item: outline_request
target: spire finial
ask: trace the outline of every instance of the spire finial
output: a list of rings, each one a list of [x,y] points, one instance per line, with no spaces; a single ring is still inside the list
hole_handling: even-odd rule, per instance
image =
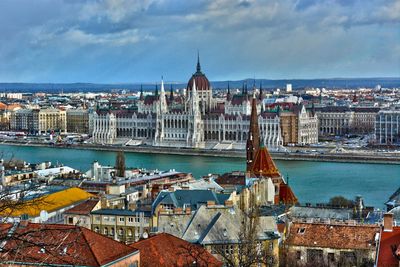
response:
[[[198,56],[197,54],[198,58],[197,56],[197,67],[196,68],[197,72],[201,72],[200,60],[199,53],[199,49],[197,52]]]

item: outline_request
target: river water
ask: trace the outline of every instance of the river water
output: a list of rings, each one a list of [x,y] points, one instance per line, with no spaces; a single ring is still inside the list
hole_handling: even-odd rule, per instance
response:
[[[352,163],[320,162],[298,161],[287,161],[277,160],[276,164],[284,176],[289,176],[289,183],[301,203],[315,203],[326,202],[333,196],[342,195],[348,198],[353,198],[357,195],[363,196],[366,205],[384,209],[384,203],[400,186],[400,165]],[[236,158],[170,155],[158,154],[126,153],[126,166],[163,170],[176,169],[177,171],[190,172],[197,178],[210,173],[221,173],[237,170],[245,170],[245,160]],[[5,159],[13,157],[33,163],[45,161],[58,162],[85,172],[93,161],[97,160],[104,165],[115,165],[115,152],[41,147],[18,146],[0,145],[0,152]]]

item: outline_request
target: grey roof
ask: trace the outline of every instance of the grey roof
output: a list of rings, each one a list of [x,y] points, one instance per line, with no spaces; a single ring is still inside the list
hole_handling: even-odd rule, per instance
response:
[[[207,201],[214,201],[216,205],[223,205],[228,198],[229,200],[230,194],[224,194],[216,193],[210,190],[177,190],[172,192],[168,191],[163,191],[159,193],[152,206],[154,210],[158,205],[163,204],[171,204],[175,207],[183,208],[184,205],[190,205],[192,210],[196,210],[202,205],[207,204]]]
[[[308,207],[297,207],[295,206],[291,208],[290,213],[291,217],[300,218],[311,218],[328,219],[343,220],[347,220],[353,217],[353,213],[351,209],[344,209],[330,208]]]
[[[163,216],[159,223],[159,231],[161,231],[169,233],[192,243],[207,244],[237,243],[240,241],[239,237],[243,215],[242,211],[236,207],[212,207],[202,206],[191,216],[187,215]],[[278,238],[276,223],[274,217],[260,217],[260,221],[258,235],[258,240],[265,240],[274,238]]]

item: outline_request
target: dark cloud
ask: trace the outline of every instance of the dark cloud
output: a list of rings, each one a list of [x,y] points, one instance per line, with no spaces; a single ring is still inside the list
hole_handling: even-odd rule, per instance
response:
[[[0,81],[34,81],[71,82],[75,81],[112,82],[153,81],[163,75],[173,80],[185,80],[194,70],[196,51],[200,49],[204,68],[210,79],[236,79],[255,76],[269,78],[355,76],[391,76],[399,74],[400,48],[400,38],[398,31],[400,24],[400,2],[393,0],[244,0],[204,0],[192,1],[170,0],[95,0],[2,0],[0,4],[0,34],[6,42],[0,43],[0,60],[7,63],[0,65]]]

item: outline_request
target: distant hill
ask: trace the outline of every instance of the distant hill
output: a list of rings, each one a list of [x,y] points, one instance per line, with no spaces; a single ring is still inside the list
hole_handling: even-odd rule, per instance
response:
[[[248,87],[252,89],[254,82],[258,88],[261,82],[264,89],[280,88],[284,88],[286,84],[291,83],[294,90],[307,87],[342,88],[354,88],[367,87],[372,88],[379,84],[384,88],[400,88],[400,78],[333,78],[331,79],[287,79],[279,80],[257,79],[255,81],[252,79],[248,79],[229,82],[231,88],[242,88],[243,83],[247,83]],[[58,93],[62,91],[65,92],[91,92],[110,91],[114,89],[123,89],[132,91],[136,91],[140,90],[141,83],[128,84],[130,83],[112,84],[76,83],[0,83],[0,92],[41,92]],[[212,81],[211,84],[215,90],[227,88],[228,81]],[[177,82],[173,82],[173,87],[174,89],[186,87],[186,83]],[[156,84],[148,84],[143,84],[143,90],[154,90]],[[166,82],[166,90],[170,90],[170,84]]]

